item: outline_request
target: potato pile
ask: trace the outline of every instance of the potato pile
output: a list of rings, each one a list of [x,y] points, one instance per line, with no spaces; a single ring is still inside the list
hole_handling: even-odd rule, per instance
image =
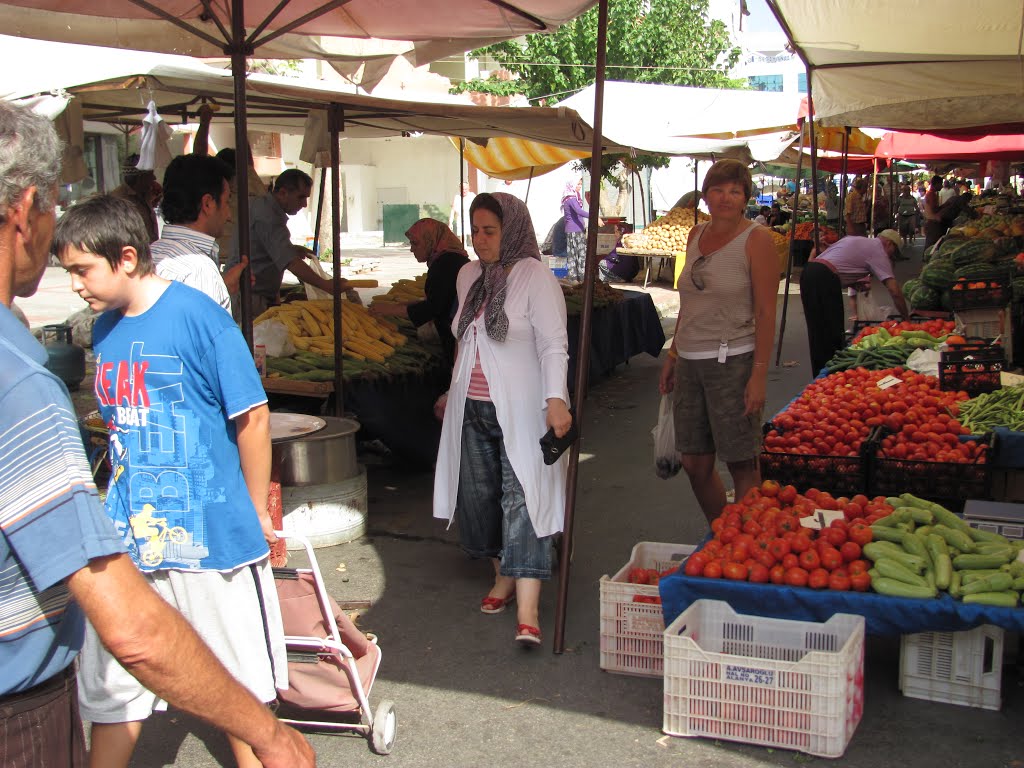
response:
[[[688,235],[694,224],[694,210],[690,208],[674,208],[664,216],[658,219],[641,232],[623,236],[623,246],[628,249],[645,250],[661,250],[675,252],[684,252]],[[698,212],[697,223],[709,220],[709,216],[702,212]]]

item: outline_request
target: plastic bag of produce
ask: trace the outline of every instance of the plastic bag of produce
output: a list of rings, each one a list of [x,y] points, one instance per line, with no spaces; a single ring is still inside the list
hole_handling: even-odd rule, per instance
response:
[[[658,421],[652,431],[654,439],[654,453],[656,473],[661,479],[668,479],[675,476],[681,470],[681,461],[679,453],[676,448],[672,395],[663,395],[661,399]]]
[[[865,321],[878,322],[885,320],[892,307],[878,305],[870,290],[864,291],[856,291],[855,298],[857,319]]]
[[[288,329],[283,323],[274,319],[269,319],[261,322],[253,328],[253,346],[263,345],[266,349],[266,356],[271,357],[286,357],[294,354],[296,349],[290,338]]]

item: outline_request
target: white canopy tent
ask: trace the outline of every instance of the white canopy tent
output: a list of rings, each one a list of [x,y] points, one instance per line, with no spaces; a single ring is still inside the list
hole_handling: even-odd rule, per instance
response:
[[[1008,0],[862,0],[855,2],[824,2],[820,0],[765,0],[808,69],[816,119],[829,126],[874,126],[895,129],[934,130],[1024,122],[1024,14],[1021,3]]]

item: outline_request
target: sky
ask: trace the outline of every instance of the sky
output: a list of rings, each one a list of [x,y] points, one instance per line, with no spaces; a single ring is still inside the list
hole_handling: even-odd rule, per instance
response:
[[[748,8],[750,15],[745,19],[744,26],[747,31],[758,33],[781,33],[781,29],[771,12],[763,0],[748,0]]]

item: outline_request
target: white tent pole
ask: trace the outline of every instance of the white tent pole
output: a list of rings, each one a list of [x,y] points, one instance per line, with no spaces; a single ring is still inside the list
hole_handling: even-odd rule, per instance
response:
[[[553,650],[555,654],[563,654],[565,646],[564,640],[569,581],[580,449],[583,430],[583,419],[589,372],[594,291],[597,266],[596,255],[600,201],[601,163],[603,144],[602,130],[608,17],[608,0],[598,0],[598,28],[594,99],[595,99],[592,143],[589,216],[584,281],[584,297],[579,327],[573,398],[575,409],[574,419],[581,437],[571,445],[568,463],[564,520],[559,552],[559,589],[557,598]]]
[[[330,150],[331,170],[332,270],[334,337],[334,406],[335,416],[340,417],[344,416],[343,381],[342,307],[340,285],[340,268],[341,264],[340,243],[340,224],[341,220],[340,197],[341,192],[339,135],[343,127],[344,119],[343,108],[338,104],[330,104],[328,108],[328,127],[331,144]]]

